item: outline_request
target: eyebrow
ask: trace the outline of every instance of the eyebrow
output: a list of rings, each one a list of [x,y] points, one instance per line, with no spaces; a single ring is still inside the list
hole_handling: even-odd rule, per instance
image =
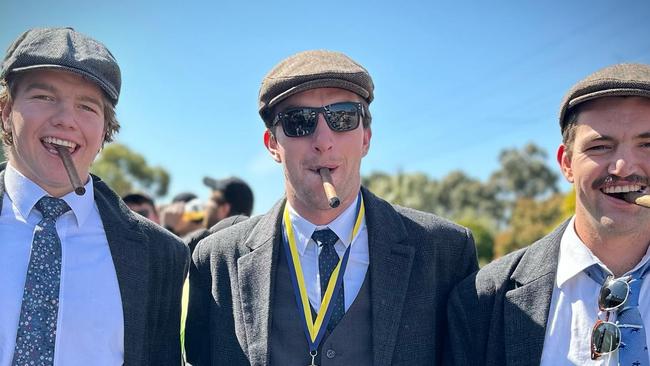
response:
[[[37,82],[33,82],[25,87],[25,93],[34,90],[44,90],[52,93],[56,93],[57,89],[53,86],[49,84],[45,83]],[[98,99],[94,97],[86,95],[82,95],[77,98],[78,100],[94,104],[98,107],[103,108],[104,106],[102,102]]]

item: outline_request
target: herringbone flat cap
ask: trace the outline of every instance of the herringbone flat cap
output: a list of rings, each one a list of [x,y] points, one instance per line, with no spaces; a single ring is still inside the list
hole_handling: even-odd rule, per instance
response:
[[[581,103],[597,98],[613,96],[640,96],[650,98],[650,65],[640,64],[616,64],[600,70],[588,76],[573,86],[563,99],[560,110],[559,118],[561,130],[565,130],[567,113],[573,108]]]
[[[339,88],[352,91],[371,103],[374,97],[373,93],[374,85],[371,77],[365,68],[347,56],[342,53],[324,50],[312,50],[298,53],[283,60],[270,71],[263,79],[259,94],[259,112],[267,127],[271,127],[273,116],[270,115],[273,107],[286,98],[303,91],[318,88]]]
[[[118,102],[121,84],[121,75],[119,67],[114,57],[105,45],[70,28],[44,28],[40,29],[30,29],[17,38],[8,49],[2,64],[2,68],[0,72],[0,80],[5,80],[10,73],[45,68],[59,69],[77,73],[94,82],[101,87],[114,104]]]

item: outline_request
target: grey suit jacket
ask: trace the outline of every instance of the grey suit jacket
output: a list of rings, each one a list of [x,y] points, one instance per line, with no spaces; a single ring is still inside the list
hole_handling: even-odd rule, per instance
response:
[[[180,310],[182,285],[188,270],[189,260],[189,250],[180,240],[152,222],[132,212],[108,186],[97,177],[93,175],[94,194],[112,256],[118,280],[123,309],[124,325],[124,360],[126,366],[139,365],[181,365],[180,342]],[[5,164],[0,164],[0,210],[5,190],[4,185],[4,174]]]
[[[501,366],[512,365],[523,366],[540,364],[552,294],[556,278],[560,241],[563,233],[567,226],[568,220],[548,235],[530,246],[509,254],[489,264],[459,284],[451,294],[448,309],[448,352],[445,356],[446,365],[488,365]]]
[[[362,188],[365,203],[370,257],[369,274],[372,309],[372,334],[374,365],[432,365],[442,360],[442,342],[438,334],[444,334],[446,323],[446,301],[453,285],[478,268],[472,235],[468,230],[433,215],[389,204]],[[190,299],[185,341],[188,361],[196,366],[211,365],[268,365],[269,337],[278,255],[282,238],[282,211],[286,201],[282,200],[265,215],[256,217],[212,235],[200,242],[194,253],[190,269]]]

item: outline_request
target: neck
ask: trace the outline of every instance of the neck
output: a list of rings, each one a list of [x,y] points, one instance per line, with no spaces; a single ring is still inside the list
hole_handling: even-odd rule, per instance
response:
[[[586,230],[580,230],[576,224],[576,232],[580,238],[596,257],[606,265],[613,273],[618,278],[635,267],[643,258],[650,244],[650,237],[641,232],[632,232],[624,235],[618,234],[593,232]]]

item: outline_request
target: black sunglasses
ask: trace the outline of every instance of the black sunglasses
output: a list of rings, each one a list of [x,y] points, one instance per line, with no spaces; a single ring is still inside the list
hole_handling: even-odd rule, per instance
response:
[[[272,123],[273,127],[281,122],[286,137],[296,137],[309,136],[315,132],[318,122],[318,116],[321,112],[330,129],[337,132],[342,132],[354,130],[358,127],[361,120],[365,115],[365,111],[363,105],[358,102],[342,102],[320,107],[300,107],[292,108],[277,114]]]
[[[621,333],[618,325],[609,321],[609,312],[618,310],[627,300],[630,290],[629,281],[632,277],[617,278],[613,278],[613,276],[609,276],[602,285],[599,295],[598,301],[599,309],[607,312],[605,321],[598,319],[592,330],[591,343],[591,359],[596,360],[602,355],[613,352],[619,348],[621,341]]]

